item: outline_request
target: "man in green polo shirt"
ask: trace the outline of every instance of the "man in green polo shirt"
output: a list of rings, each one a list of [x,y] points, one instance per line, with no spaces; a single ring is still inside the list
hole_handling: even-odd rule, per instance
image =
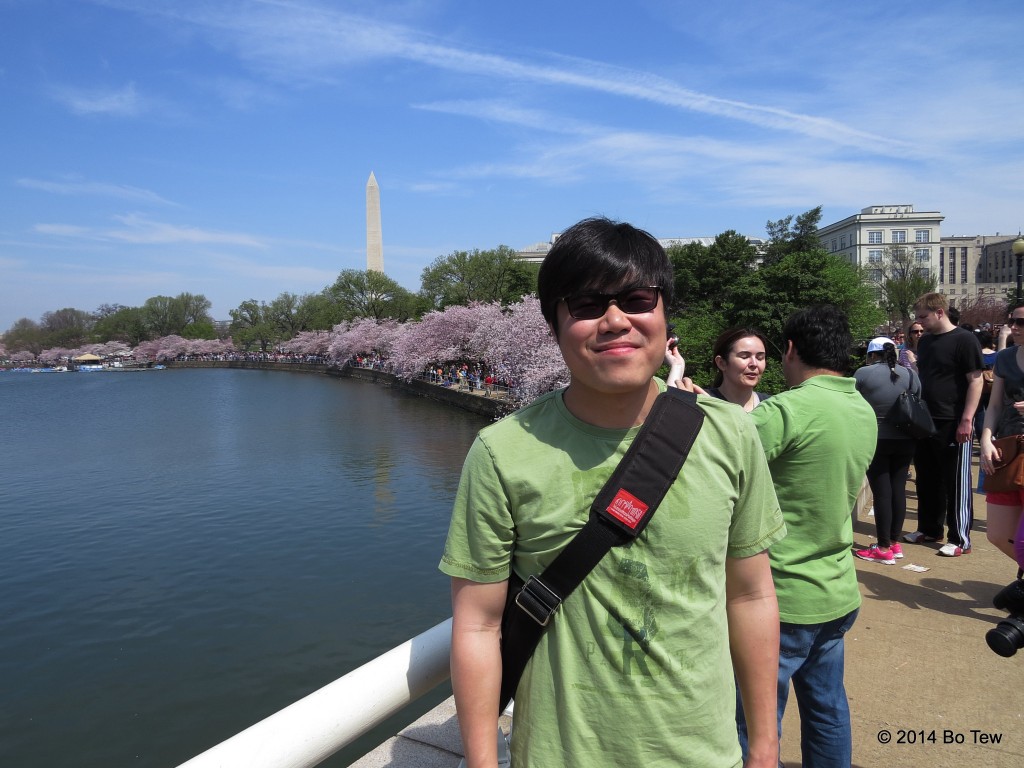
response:
[[[822,304],[793,314],[785,324],[782,366],[789,390],[761,403],[752,414],[766,456],[789,535],[771,547],[769,555],[778,598],[781,625],[778,694],[779,731],[792,680],[801,718],[802,765],[806,768],[851,766],[852,746],[849,709],[844,686],[844,635],[854,623],[861,601],[852,552],[853,537],[851,512],[876,445],[877,425],[874,411],[855,388],[855,380],[846,376],[852,340],[846,316],[838,308]],[[738,707],[740,741],[745,744],[745,728],[742,707]]]
[[[697,399],[705,418],[684,465],[644,532],[631,545],[612,548],[557,610],[517,685],[512,748],[512,768],[682,768],[740,768],[742,761],[734,720],[737,684],[750,717],[749,768],[776,768],[778,754],[775,689],[779,625],[767,549],[786,533],[763,451],[749,416],[729,403],[706,397]],[[502,671],[500,625],[511,572],[523,579],[541,574],[587,523],[590,506],[638,433],[665,383],[653,377],[665,356],[673,282],[672,266],[658,240],[628,224],[589,218],[562,233],[542,264],[537,287],[542,311],[571,374],[568,387],[550,393],[480,432],[466,459],[440,568],[453,579],[452,682],[468,768],[497,768],[495,733]]]

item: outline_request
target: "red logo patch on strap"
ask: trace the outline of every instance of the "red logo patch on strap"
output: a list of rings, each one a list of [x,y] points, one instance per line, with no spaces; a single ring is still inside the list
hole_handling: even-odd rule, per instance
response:
[[[621,488],[607,508],[607,512],[628,527],[634,529],[647,513],[649,506],[626,490]]]

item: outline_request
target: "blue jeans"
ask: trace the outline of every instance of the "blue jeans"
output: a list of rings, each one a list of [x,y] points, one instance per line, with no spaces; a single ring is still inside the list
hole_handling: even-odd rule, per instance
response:
[[[802,765],[806,768],[849,768],[852,762],[852,740],[849,708],[844,683],[844,637],[855,621],[859,611],[855,610],[845,616],[825,623],[804,625],[781,622],[778,685],[778,726],[780,743],[782,735],[782,724],[791,680],[800,712]],[[737,692],[737,723],[739,739],[745,761],[748,753],[746,722]]]

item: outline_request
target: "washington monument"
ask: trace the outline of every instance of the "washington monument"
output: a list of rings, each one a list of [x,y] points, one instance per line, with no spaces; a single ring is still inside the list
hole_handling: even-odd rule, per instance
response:
[[[381,225],[380,196],[379,187],[372,171],[366,185],[366,228],[367,250],[367,270],[383,272],[382,231]]]

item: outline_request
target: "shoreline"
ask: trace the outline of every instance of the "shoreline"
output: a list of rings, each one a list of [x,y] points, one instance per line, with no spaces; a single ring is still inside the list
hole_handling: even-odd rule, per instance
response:
[[[268,361],[169,361],[165,363],[167,369],[180,368],[219,368],[281,371],[285,372],[322,374],[339,378],[351,378],[369,382],[386,387],[399,389],[412,394],[456,407],[494,420],[505,414],[507,407],[505,400],[499,397],[487,397],[442,386],[429,382],[415,379],[409,380],[384,371],[354,367],[347,364],[339,368],[319,363],[288,363]]]

